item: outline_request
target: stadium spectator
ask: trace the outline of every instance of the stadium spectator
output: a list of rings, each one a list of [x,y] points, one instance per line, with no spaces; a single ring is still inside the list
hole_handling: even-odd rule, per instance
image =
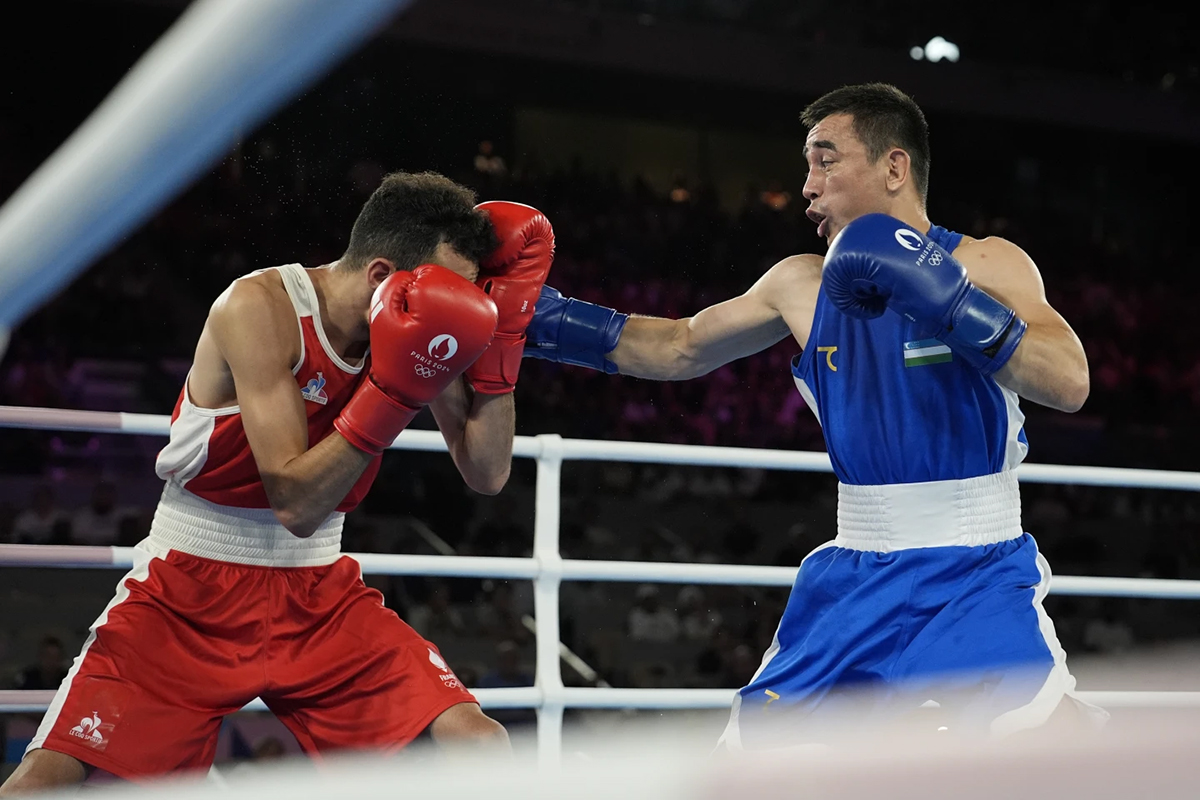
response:
[[[637,605],[629,611],[627,627],[630,638],[635,641],[647,642],[668,643],[676,641],[680,634],[680,622],[673,610],[661,605],[658,587],[648,584],[642,584],[637,591]]]
[[[426,602],[415,605],[411,610],[407,619],[408,624],[424,638],[437,641],[463,635],[468,631],[462,613],[450,603],[450,590],[443,581],[432,582]]]
[[[522,644],[530,640],[531,635],[522,622],[523,613],[518,604],[517,594],[512,583],[507,581],[497,581],[492,584],[492,589],[482,597],[477,613],[477,622],[480,634],[494,641],[511,641]]]
[[[46,636],[40,644],[38,662],[25,668],[17,677],[15,688],[26,690],[57,690],[67,673],[62,642],[56,636]]]
[[[505,688],[534,686],[534,677],[522,667],[520,645],[512,640],[506,639],[497,644],[495,654],[495,665],[481,676],[478,682],[478,688]],[[489,711],[489,715],[506,726],[535,724],[537,717],[535,709],[496,709]]]
[[[117,508],[116,488],[112,482],[102,479],[95,485],[88,505],[77,510],[71,517],[71,542],[75,544],[90,545],[116,545],[121,537],[121,528],[123,520],[132,513],[130,510]]]
[[[680,590],[677,600],[683,638],[691,642],[708,642],[724,620],[720,612],[706,606],[703,592],[696,586],[687,586]]]
[[[505,176],[507,172],[507,167],[503,158],[495,153],[493,143],[489,140],[484,140],[479,143],[479,147],[473,163],[476,173],[488,180],[496,180]]]
[[[55,528],[63,517],[63,512],[55,506],[53,488],[47,485],[37,487],[33,494],[31,506],[17,515],[13,523],[12,538],[18,544],[47,544],[52,542],[55,536]]]

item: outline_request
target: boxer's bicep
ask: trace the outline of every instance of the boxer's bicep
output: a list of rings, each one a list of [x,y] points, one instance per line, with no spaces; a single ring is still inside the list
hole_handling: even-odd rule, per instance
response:
[[[993,297],[1009,307],[1028,324],[1038,326],[1046,325],[1070,330],[1069,324],[1048,302],[1041,274],[1033,260],[1017,245],[996,236],[972,244],[973,251],[963,261],[970,280]]]
[[[728,363],[764,350],[786,337],[789,332],[786,322],[766,294],[752,290],[743,295],[706,308],[688,321],[686,349],[702,374]]]
[[[685,380],[703,375],[724,364],[764,349],[788,334],[778,315],[758,297],[744,295],[707,308],[691,318],[673,319],[633,316],[627,321],[617,346],[609,356],[621,374],[656,380]]]
[[[1086,354],[1081,342],[1069,324],[1048,302],[1040,273],[1035,264],[1021,248],[1002,239],[987,239],[973,245],[973,250],[963,261],[972,282],[1015,312],[1027,324],[1027,330],[1008,362],[995,376],[997,381],[1027,400],[1068,412],[1079,410],[1089,394],[1090,380]]]
[[[658,380],[683,380],[703,375],[723,365],[766,349],[793,333],[802,346],[810,327],[820,281],[820,256],[794,256],[777,263],[744,294],[709,307],[690,318],[675,320],[634,316],[628,320],[617,347],[610,356],[622,374]]]
[[[820,279],[820,257],[807,255],[790,257],[774,265],[743,295],[705,309],[690,320],[688,327],[688,348],[705,373],[722,365],[764,350],[792,334],[802,345],[810,326]]]
[[[785,333],[790,332],[800,347],[805,348],[811,330],[822,278],[823,258],[817,255],[807,254],[787,258],[777,263],[751,291],[760,291],[778,312],[786,326]]]
[[[307,422],[303,401],[292,372],[294,322],[291,327],[283,326],[274,311],[268,291],[263,287],[242,281],[214,308],[209,319],[209,327],[233,377],[241,417],[251,450],[268,490],[271,477],[280,473],[287,463],[307,451]]]

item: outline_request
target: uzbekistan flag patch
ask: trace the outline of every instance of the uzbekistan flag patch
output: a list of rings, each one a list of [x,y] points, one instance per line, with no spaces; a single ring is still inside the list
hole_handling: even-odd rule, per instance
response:
[[[924,366],[952,361],[952,353],[949,347],[938,340],[933,338],[924,340],[904,342],[904,363],[906,368]]]

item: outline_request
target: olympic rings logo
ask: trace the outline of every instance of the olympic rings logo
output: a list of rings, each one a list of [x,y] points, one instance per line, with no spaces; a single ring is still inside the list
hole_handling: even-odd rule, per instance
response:
[[[417,364],[414,368],[416,374],[423,378],[431,378],[435,373],[433,369],[421,364]]]
[[[929,264],[933,266],[939,265],[943,260],[942,254],[938,251],[934,251],[929,258]]]

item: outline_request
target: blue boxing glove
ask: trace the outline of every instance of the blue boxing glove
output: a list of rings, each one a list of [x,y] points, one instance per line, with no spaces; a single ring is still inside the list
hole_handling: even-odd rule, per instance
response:
[[[612,374],[618,373],[618,367],[604,356],[615,349],[628,317],[610,308],[564,296],[557,290],[549,286],[543,286],[531,320],[525,331],[526,341],[523,356],[586,367]]]
[[[993,375],[1008,362],[1024,334],[1027,326],[1012,310],[971,283],[963,266],[938,244],[891,216],[871,213],[853,221],[842,230],[830,246],[824,265],[823,284],[830,301],[844,314],[863,319],[877,318],[889,308],[913,321],[938,324],[935,337],[985,375]]]

